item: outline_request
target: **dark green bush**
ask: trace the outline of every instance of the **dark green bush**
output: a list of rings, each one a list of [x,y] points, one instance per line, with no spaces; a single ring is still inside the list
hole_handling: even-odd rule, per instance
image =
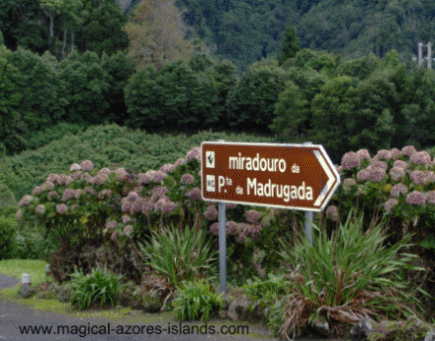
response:
[[[13,258],[15,254],[15,250],[16,246],[15,242],[15,238],[17,231],[17,221],[12,217],[8,217],[0,216],[0,260],[3,259]]]

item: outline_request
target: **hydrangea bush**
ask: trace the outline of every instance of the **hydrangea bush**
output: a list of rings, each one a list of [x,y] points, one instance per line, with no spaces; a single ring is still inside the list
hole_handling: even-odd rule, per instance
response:
[[[364,149],[354,152],[349,152],[343,155],[341,164],[338,168],[342,179],[342,185],[337,191],[325,212],[328,219],[337,222],[341,217],[346,216],[349,210],[353,207],[364,210],[371,217],[385,215],[391,219],[385,227],[399,239],[409,232],[416,233],[416,241],[420,242],[433,232],[431,228],[435,222],[435,162],[427,151],[417,151],[414,146],[405,146],[400,150],[396,148],[389,150],[380,150],[375,156],[371,157],[368,151]]]
[[[202,201],[200,190],[200,165],[201,157],[200,148],[196,147],[174,163],[162,165],[159,170],[150,170],[145,173],[131,173],[122,168],[113,169],[105,168],[97,169],[90,160],[72,164],[69,171],[64,174],[50,174],[43,183],[33,189],[32,195],[24,195],[19,204],[20,209],[16,216],[19,221],[26,221],[38,227],[43,234],[52,233],[58,242],[60,249],[58,253],[81,252],[90,246],[109,245],[118,249],[121,255],[129,257],[130,253],[126,250],[137,249],[138,242],[148,241],[153,232],[158,232],[170,225],[182,227],[191,226],[196,230],[205,229],[208,237],[214,239],[214,249],[217,249],[217,203]],[[282,232],[278,231],[276,219],[279,215],[272,210],[259,210],[248,207],[227,204],[227,226],[229,267],[242,278],[250,273],[265,276],[265,271],[273,267],[273,262],[267,262],[268,258],[275,257],[273,251],[276,247],[275,235]],[[71,264],[69,269],[72,273],[75,264]],[[268,263],[268,269],[263,265]]]

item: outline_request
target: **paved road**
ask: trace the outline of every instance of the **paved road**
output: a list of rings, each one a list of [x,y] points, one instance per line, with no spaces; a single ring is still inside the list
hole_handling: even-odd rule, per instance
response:
[[[148,326],[148,331],[154,330],[154,334],[147,334],[145,328],[143,335],[138,335],[140,327],[133,327],[128,330],[129,326],[139,325],[143,326],[139,318],[119,321],[100,318],[80,318],[36,310],[26,305],[11,302],[0,299],[0,341],[16,341],[21,340],[44,341],[60,340],[65,341],[76,340],[93,341],[124,341],[128,340],[137,341],[169,341],[173,340],[186,341],[257,341],[276,340],[269,336],[266,328],[256,327],[254,331],[250,325],[249,331],[255,333],[255,336],[242,335],[242,332],[232,335],[217,334],[223,322],[207,323],[208,328],[215,328],[215,334],[205,333],[201,334],[189,332],[185,334],[168,333],[169,321],[163,321],[159,324],[153,323]],[[38,328],[38,326],[46,326],[52,330],[51,334],[43,334],[41,329],[39,334],[31,333],[25,334],[20,331],[20,327],[30,326]],[[19,280],[0,274],[0,290],[16,285]],[[205,324],[198,322],[183,322],[182,327],[187,328],[201,328],[200,332],[206,332]],[[65,330],[70,327],[70,335],[58,331]],[[130,334],[116,334],[122,329]],[[313,341],[327,341],[323,339],[303,339]],[[226,323],[224,328],[235,326],[230,323]],[[179,323],[174,321],[170,325],[173,329],[175,324]],[[160,327],[161,332],[157,334]],[[110,334],[106,332],[111,329]]]

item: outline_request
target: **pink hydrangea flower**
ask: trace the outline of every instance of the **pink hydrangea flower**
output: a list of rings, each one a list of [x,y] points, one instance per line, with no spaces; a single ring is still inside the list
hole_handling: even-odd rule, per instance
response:
[[[393,197],[399,197],[400,195],[401,194],[405,193],[408,191],[408,187],[405,185],[401,183],[395,185],[391,188],[390,193]]]
[[[194,176],[190,174],[183,174],[180,180],[180,183],[188,185],[193,184],[195,180]]]
[[[426,183],[426,176],[424,172],[419,170],[414,170],[416,171],[412,171],[409,175],[409,177],[414,184],[421,185],[425,185]]]
[[[127,173],[125,169],[121,167],[122,168],[117,168],[114,172],[117,174],[127,174]]]
[[[138,176],[138,182],[140,185],[147,184],[151,181],[153,177],[147,172],[148,173],[139,173]]]
[[[42,186],[42,187],[44,191],[48,191],[53,190],[55,186],[54,183],[50,182],[45,182]]]
[[[356,152],[356,153],[360,160],[365,159],[370,159],[370,154],[368,150],[366,149],[361,149]]]
[[[356,176],[358,182],[363,182],[367,181],[370,177],[370,172],[365,169],[363,169],[358,172]]]
[[[349,170],[356,167],[360,166],[360,159],[356,152],[348,152],[347,153],[343,155],[341,163],[342,168],[345,170]]]
[[[150,213],[154,208],[154,206],[152,202],[145,202],[142,207],[142,211],[141,209],[142,214],[146,215]]]
[[[70,168],[70,171],[80,170],[81,168],[79,164],[77,163],[73,163]]]
[[[394,198],[391,198],[389,199],[385,202],[384,207],[387,213],[391,212],[392,208],[398,204],[398,200]]]
[[[118,231],[114,231],[111,236],[111,240],[115,242],[117,241],[118,233]]]
[[[252,209],[245,212],[246,220],[249,222],[253,224],[257,224],[261,218],[263,214],[263,213],[257,211],[253,209]]]
[[[261,225],[249,225],[249,229],[248,231],[250,235],[254,238],[258,238],[262,229]]]
[[[38,186],[34,188],[32,192],[33,195],[37,195],[44,192],[44,188],[42,186]]]
[[[91,172],[94,167],[93,163],[89,160],[84,160],[86,161],[81,162],[80,166],[83,170]]]
[[[58,174],[50,174],[47,178],[46,182],[47,181],[48,182],[55,183],[57,180],[59,176]]]
[[[330,205],[326,210],[326,216],[333,221],[338,221],[339,217],[338,210],[336,206],[334,205]]]
[[[99,185],[97,186],[104,184],[106,180],[106,177],[108,176],[101,174],[98,175],[93,178],[93,184],[95,185]]]
[[[155,186],[152,190],[154,198],[159,198],[167,194],[168,192],[168,188],[165,186]]]
[[[35,209],[35,210],[38,215],[42,215],[45,211],[45,209],[44,205],[40,205],[42,204],[38,205],[37,206]]]
[[[133,202],[132,211],[135,212],[141,212],[142,210],[142,208],[146,201],[146,199],[142,197],[138,197],[134,203]]]
[[[154,173],[153,181],[157,183],[160,183],[167,175],[167,174],[161,171],[158,171]]]
[[[56,209],[59,214],[63,214],[67,212],[68,208],[66,204],[59,204],[61,205],[57,205],[56,208]]]
[[[131,234],[133,231],[133,226],[131,225],[126,225],[124,228],[124,232],[123,230],[124,234],[130,235],[128,234]]]
[[[396,160],[400,154],[400,150],[396,148],[392,148],[390,151],[391,159]]]
[[[92,195],[95,195],[96,192],[95,191],[92,187],[86,187],[84,190],[88,193]]]
[[[175,166],[177,167],[180,166],[184,164],[186,160],[184,158],[180,158],[175,162]]]
[[[82,179],[86,180],[87,183],[89,183],[93,181],[93,177],[89,174],[88,173],[84,173],[79,177]]]
[[[110,221],[106,223],[106,227],[108,230],[112,230],[117,228],[118,227],[118,223],[116,221],[112,220],[113,221]]]
[[[159,170],[160,171],[165,173],[169,173],[175,170],[176,166],[173,164],[165,164],[161,166]]]
[[[381,159],[388,160],[391,158],[391,154],[390,151],[385,149],[380,149],[375,157],[376,159],[381,160]]]
[[[82,194],[83,194],[83,190],[81,189],[76,189],[74,195],[75,198],[78,199],[79,199]]]
[[[356,181],[355,180],[351,178],[348,178],[344,180],[342,185],[344,189],[345,188],[348,188],[356,185]]]
[[[428,191],[426,194],[426,198],[429,203],[434,204],[435,204],[435,191]]]
[[[78,171],[77,171],[72,174],[71,175],[72,178],[76,180],[80,179],[83,173],[84,172]]]
[[[406,146],[404,146],[401,151],[401,154],[406,156],[411,157],[415,152],[416,154],[416,148],[414,146],[410,145]]]
[[[23,207],[29,205],[32,200],[35,199],[32,196],[28,195],[24,195],[23,197],[18,204],[19,207]]]
[[[370,170],[370,180],[375,183],[378,182],[382,181],[385,177],[386,176],[386,172],[385,169],[377,167]]]
[[[432,161],[430,156],[428,152],[426,151],[419,151],[421,152],[416,152],[412,154],[410,158],[410,162],[417,165],[431,165]]]
[[[370,164],[372,167],[373,168],[381,168],[385,170],[385,172],[388,168],[388,166],[386,162],[385,161],[381,161],[374,159],[373,158]]]
[[[422,193],[418,191],[413,191],[407,195],[406,202],[411,205],[424,205],[426,201],[426,196]]]
[[[199,164],[201,161],[201,149],[200,147],[196,147],[192,149],[186,154],[186,157],[187,161],[192,161],[190,160],[196,159],[198,162]]]
[[[127,181],[129,178],[128,174],[124,173],[126,174],[118,174],[118,180],[122,182],[127,182]]]
[[[47,198],[50,202],[53,197],[57,197],[58,195],[59,194],[55,191],[51,191],[47,194]]]
[[[396,160],[394,163],[393,167],[396,167],[401,168],[405,170],[407,169],[409,165],[406,161],[400,160]]]
[[[108,168],[106,167],[103,168],[98,171],[99,176],[100,175],[104,175],[107,176],[111,173],[113,172]]]
[[[138,198],[138,194],[136,192],[132,191],[130,192],[129,192],[126,198],[126,200],[131,201],[129,202],[133,202]]]
[[[106,197],[111,197],[112,192],[110,191],[112,190],[105,189],[103,190],[101,190],[98,194],[98,199],[102,200]]]
[[[433,171],[429,171],[426,175],[427,184],[428,183],[434,183],[435,181],[435,173]]]
[[[75,194],[75,190],[68,188],[66,190],[65,188],[64,194],[63,192],[62,199],[63,201],[67,201],[73,198]]]
[[[215,220],[218,218],[218,212],[215,206],[216,205],[208,205],[206,212],[204,212],[203,216],[208,220],[210,221]]]
[[[235,209],[237,206],[237,204],[231,203],[226,203],[225,205],[226,209]]]
[[[15,218],[16,216],[17,221],[21,221],[22,217],[22,213],[21,210],[18,210],[16,213]]]
[[[197,186],[190,191],[189,190],[188,195],[192,200],[197,201],[201,200],[202,199],[201,194],[201,192],[199,188]]]
[[[165,203],[162,208],[161,211],[163,214],[168,214],[173,211],[176,205],[174,202],[170,201],[169,201]]]
[[[217,222],[213,223],[210,227],[210,231],[212,234],[217,236],[219,233],[219,224],[220,223]]]
[[[238,234],[240,230],[239,226],[236,222],[232,221],[228,221],[226,224],[226,233],[229,235],[236,235]]]
[[[67,180],[67,176],[65,174],[61,174],[57,179],[57,183],[60,185],[65,185]]]
[[[132,220],[130,216],[128,215],[124,215],[122,219],[122,222],[125,224],[127,224],[131,222]]]
[[[390,176],[393,180],[397,182],[401,180],[405,175],[405,171],[403,168],[397,167],[393,167],[392,169],[391,167],[390,173],[389,171]]]
[[[125,201],[122,203],[121,210],[123,213],[130,212],[133,206],[132,202],[128,201]]]
[[[236,240],[237,242],[242,244],[246,242],[246,233],[244,232],[240,232],[237,237]]]

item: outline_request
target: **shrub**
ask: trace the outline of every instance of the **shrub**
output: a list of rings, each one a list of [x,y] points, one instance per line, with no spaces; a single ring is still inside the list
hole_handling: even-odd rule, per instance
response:
[[[223,293],[217,294],[211,291],[210,285],[204,283],[200,281],[196,281],[194,282],[184,282],[182,286],[179,289],[179,294],[173,303],[177,318],[182,321],[187,320],[195,320],[199,319],[204,322],[208,320],[212,315],[219,311],[222,304],[222,299]]]
[[[15,256],[15,252],[16,246],[15,239],[17,231],[17,224],[16,220],[12,217],[8,217],[0,216],[0,260],[3,259],[13,258]]]
[[[91,273],[84,275],[82,271],[76,270],[72,276],[73,278],[70,284],[70,288],[72,291],[72,296],[70,300],[72,305],[76,305],[79,310],[87,309],[95,304],[99,304],[102,307],[110,303],[113,308],[118,301],[121,288],[120,280],[121,280],[123,276],[116,276],[108,271],[106,265],[103,269],[99,268],[94,268]]]
[[[159,275],[168,279],[173,288],[177,287],[182,281],[188,281],[198,277],[202,277],[204,273],[209,267],[208,263],[212,260],[214,254],[210,252],[211,243],[205,241],[204,231],[200,230],[195,234],[195,230],[186,226],[183,232],[174,228],[162,230],[159,234],[153,234],[149,243],[145,245],[141,245],[141,249],[148,260],[147,265],[151,266]]]
[[[298,333],[300,328],[308,321],[318,316],[325,317],[334,332],[339,323],[355,323],[366,315],[397,318],[413,314],[415,307],[421,309],[421,305],[412,293],[415,285],[403,279],[403,270],[419,271],[424,270],[410,263],[418,257],[401,251],[409,246],[410,235],[406,237],[400,242],[388,248],[382,244],[388,236],[382,235],[382,222],[364,234],[362,224],[363,218],[362,214],[351,223],[351,211],[344,225],[340,224],[339,228],[329,239],[325,231],[316,236],[314,247],[302,234],[299,243],[290,248],[288,243],[282,243],[281,255],[285,264],[299,264],[291,269],[288,286],[289,293],[283,300],[281,306],[277,305],[274,309],[282,312],[281,324],[277,326],[277,318],[273,320],[272,327],[282,336],[288,337],[289,332]],[[276,315],[276,311],[271,314]]]

